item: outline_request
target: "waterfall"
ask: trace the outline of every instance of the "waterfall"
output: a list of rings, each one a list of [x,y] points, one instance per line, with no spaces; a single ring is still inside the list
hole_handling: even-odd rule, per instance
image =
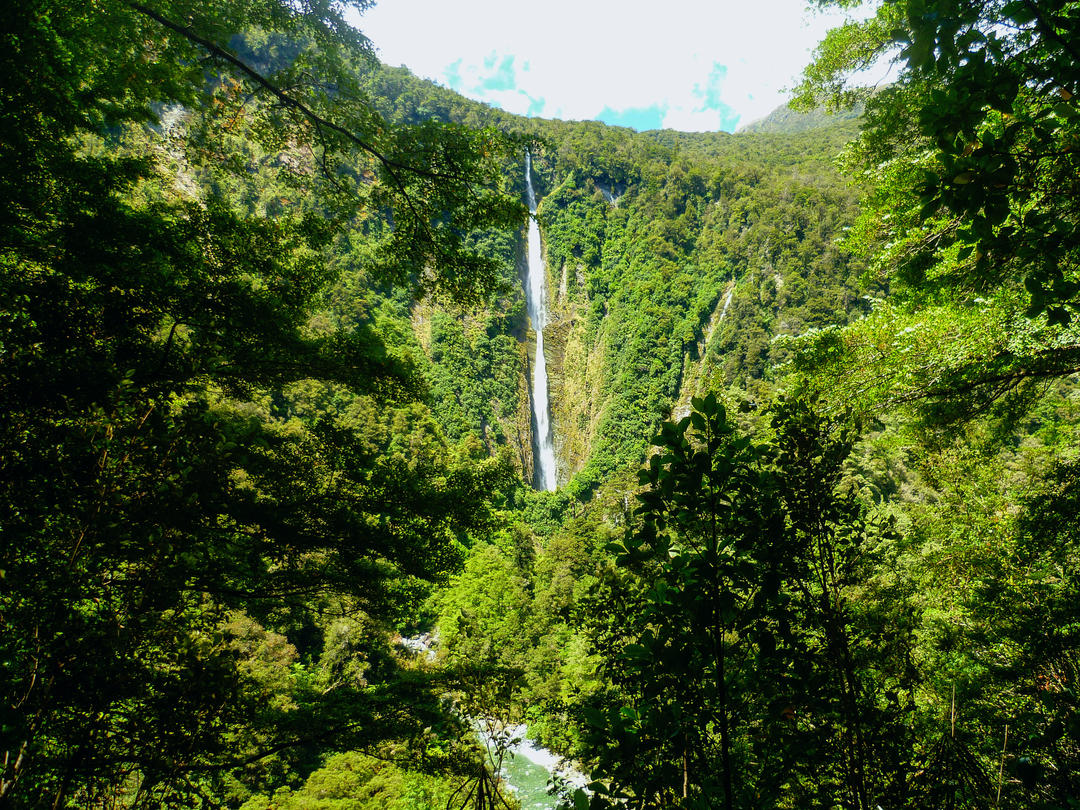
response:
[[[547,319],[545,269],[543,263],[539,228],[535,215],[537,206],[531,178],[531,155],[526,151],[526,168],[525,177],[529,210],[526,299],[528,314],[536,336],[536,345],[531,392],[531,398],[535,426],[534,457],[535,477],[537,488],[552,491],[556,489],[556,472],[550,415],[547,372],[544,351],[543,332]]]

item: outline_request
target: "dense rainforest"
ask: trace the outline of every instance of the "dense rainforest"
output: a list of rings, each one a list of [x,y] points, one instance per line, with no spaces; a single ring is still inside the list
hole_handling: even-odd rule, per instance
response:
[[[737,134],[652,131],[512,116],[380,63],[345,15],[368,2],[33,0],[0,34],[0,807],[333,810],[519,807],[504,772],[522,728],[585,776],[552,778],[549,808],[1080,808],[1080,388],[1080,157],[1080,4],[1066,0],[891,0],[827,35],[806,70],[792,105]],[[526,152],[543,241],[548,311],[544,335],[558,487],[536,487],[529,379],[538,360],[526,303]],[[865,68],[884,56],[898,61],[897,79],[886,88],[860,88]]]

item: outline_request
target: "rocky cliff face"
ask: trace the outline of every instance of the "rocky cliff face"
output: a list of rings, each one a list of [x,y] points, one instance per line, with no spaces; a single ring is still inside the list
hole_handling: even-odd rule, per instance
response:
[[[691,401],[694,397],[705,396],[710,386],[706,384],[711,381],[716,371],[717,352],[710,350],[727,316],[734,295],[736,283],[733,279],[728,285],[718,300],[692,352],[684,351],[680,378],[679,393],[670,415],[673,420],[678,420],[688,415],[691,410]]]
[[[532,481],[534,477],[534,455],[532,438],[533,422],[530,399],[529,382],[532,376],[532,364],[534,360],[535,340],[530,329],[524,338],[519,343],[519,351],[524,374],[520,375],[518,382],[518,402],[512,425],[506,425],[506,434],[510,439],[511,445],[518,460],[523,480]]]
[[[593,345],[585,334],[586,314],[589,304],[579,266],[572,269],[565,262],[554,274],[548,269],[549,289],[556,289],[553,276],[558,279],[558,295],[553,295],[549,327],[545,334],[550,334],[548,354],[556,455],[558,460],[560,484],[566,482],[583,467],[591,452],[594,437],[605,402],[603,379],[607,351],[602,332],[598,332],[597,343]]]
[[[548,263],[545,249],[545,271],[548,294],[548,322],[544,331],[553,435],[559,486],[565,484],[583,465],[589,454],[593,412],[599,413],[597,392],[591,384],[590,363],[594,374],[602,368],[602,352],[593,354],[583,343],[579,322],[580,302],[570,300],[568,293],[578,282],[575,274],[569,274],[565,265],[554,270]],[[524,400],[528,406],[528,380],[531,380],[535,349],[535,335],[531,329],[523,337],[522,346],[526,359],[526,374],[523,380]],[[530,450],[530,466],[526,473],[531,475],[531,417],[527,412],[525,422],[530,428],[530,433],[524,435]]]

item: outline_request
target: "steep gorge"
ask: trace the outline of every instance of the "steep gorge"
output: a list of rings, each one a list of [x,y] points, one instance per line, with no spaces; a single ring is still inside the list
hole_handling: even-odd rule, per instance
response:
[[[703,389],[738,385],[750,391],[769,384],[771,366],[786,359],[772,338],[845,321],[861,307],[859,271],[836,244],[853,212],[852,194],[835,174],[828,160],[843,142],[843,126],[822,136],[796,138],[779,161],[769,150],[780,136],[712,134],[669,140],[669,133],[641,134],[584,124],[565,134],[562,149],[546,155],[550,191],[541,201],[552,304],[547,339],[558,462],[575,495],[591,490],[616,470],[635,467],[659,422]],[[587,152],[576,148],[585,137],[602,143]],[[581,153],[608,157],[581,161]]]
[[[853,120],[843,120],[803,132],[706,133],[638,132],[596,123],[529,120],[487,108],[400,70],[382,68],[367,79],[389,116],[412,122],[423,118],[499,127],[533,143],[531,166],[544,253],[548,309],[544,340],[558,485],[570,496],[585,499],[615,472],[636,469],[658,424],[701,389],[739,385],[752,401],[755,390],[769,387],[772,368],[787,357],[774,337],[845,322],[863,309],[861,270],[838,244],[854,213],[854,193],[838,175],[831,162],[855,129]],[[453,438],[476,433],[491,451],[509,445],[526,482],[535,479],[535,442],[528,390],[536,359],[524,293],[527,281],[526,228],[511,242],[491,238],[490,249],[505,265],[508,290],[493,298],[477,316],[483,328],[466,335],[462,313],[444,318],[442,333],[419,340],[433,379],[431,409]],[[524,156],[519,164],[506,166],[506,183],[526,201]],[[497,402],[487,390],[501,392]]]

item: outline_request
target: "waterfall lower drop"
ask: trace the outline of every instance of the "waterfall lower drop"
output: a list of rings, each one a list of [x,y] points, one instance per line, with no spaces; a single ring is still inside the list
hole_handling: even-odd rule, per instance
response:
[[[535,477],[538,488],[549,491],[556,490],[556,472],[549,404],[548,384],[543,336],[547,316],[546,297],[546,280],[541,248],[539,227],[535,215],[537,207],[531,176],[531,155],[526,151],[526,168],[525,177],[529,210],[526,300],[528,313],[536,336],[536,348],[533,369],[531,396],[535,427]]]

